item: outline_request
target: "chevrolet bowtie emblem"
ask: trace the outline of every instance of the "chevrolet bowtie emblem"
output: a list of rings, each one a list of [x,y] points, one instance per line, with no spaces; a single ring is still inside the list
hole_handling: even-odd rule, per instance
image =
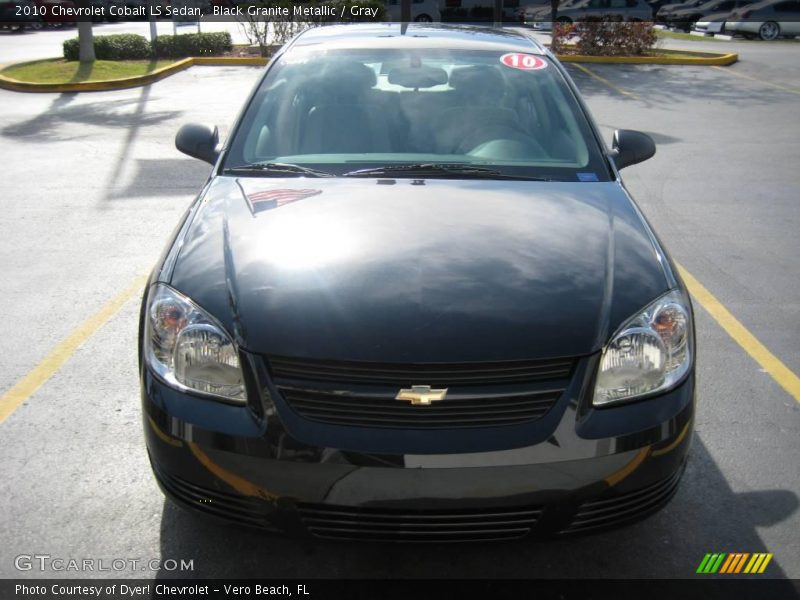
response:
[[[395,397],[396,400],[407,401],[414,405],[429,405],[434,402],[443,400],[446,396],[448,389],[432,389],[427,385],[415,385],[408,389],[401,389]]]

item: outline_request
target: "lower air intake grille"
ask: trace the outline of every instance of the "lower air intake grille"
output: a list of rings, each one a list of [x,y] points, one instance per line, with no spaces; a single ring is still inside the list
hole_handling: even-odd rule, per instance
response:
[[[619,525],[639,519],[660,508],[669,501],[676,491],[682,472],[681,468],[668,478],[636,491],[604,499],[586,502],[581,505],[569,527],[561,533],[572,533],[585,532]]]
[[[248,526],[275,530],[266,519],[266,512],[264,502],[251,498],[198,486],[174,475],[168,473],[153,462],[152,465],[158,481],[167,493],[178,501],[188,505],[192,508],[229,521],[233,521]]]
[[[540,509],[531,507],[487,510],[398,510],[367,508],[355,508],[318,504],[298,504],[298,510],[305,525],[313,535],[324,538],[369,541],[415,542],[457,542],[506,540],[520,538],[530,533],[541,513]]]

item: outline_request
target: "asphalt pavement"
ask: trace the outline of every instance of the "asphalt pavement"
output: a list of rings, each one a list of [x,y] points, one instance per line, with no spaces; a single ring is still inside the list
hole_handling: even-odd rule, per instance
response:
[[[182,123],[196,121],[221,124],[223,136],[261,70],[257,68],[195,67],[141,89],[80,94],[21,94],[0,90],[0,150],[3,160],[0,224],[0,305],[4,317],[0,322],[0,394],[6,393],[57,348],[62,363],[40,387],[31,382],[31,395],[0,427],[0,478],[5,492],[0,527],[0,577],[175,577],[564,577],[691,578],[706,552],[772,552],[775,556],[764,576],[800,578],[800,405],[701,305],[697,305],[699,401],[695,440],[686,476],[675,498],[663,511],[638,524],[608,533],[553,541],[418,548],[297,541],[219,525],[181,511],[164,500],[149,471],[141,429],[136,361],[137,293],[128,294],[103,313],[104,307],[154,264],[175,224],[209,173],[206,166],[175,151],[172,137]],[[586,65],[568,67],[608,140],[616,127],[649,132],[659,145],[655,158],[624,171],[626,183],[674,258],[795,374],[800,373],[800,194],[800,69],[794,44],[730,43],[741,46],[741,62],[729,68],[670,66]],[[66,558],[192,560],[191,572],[153,571],[147,567],[111,572],[18,571],[14,558],[35,553]],[[99,311],[105,316],[74,337],[78,328]],[[3,55],[7,38],[0,35],[0,63]]]

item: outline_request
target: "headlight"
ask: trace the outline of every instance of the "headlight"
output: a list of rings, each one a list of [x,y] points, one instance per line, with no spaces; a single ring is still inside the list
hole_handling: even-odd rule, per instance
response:
[[[243,376],[239,363],[237,348],[225,330],[210,316],[185,296],[159,283],[149,296],[146,313],[145,354],[148,365],[167,383],[176,388],[200,393],[243,404],[246,400]]]
[[[666,391],[677,384],[689,369],[692,361],[692,323],[687,301],[677,289],[661,297],[625,323],[612,338],[603,351],[597,375],[593,402],[596,407]]]

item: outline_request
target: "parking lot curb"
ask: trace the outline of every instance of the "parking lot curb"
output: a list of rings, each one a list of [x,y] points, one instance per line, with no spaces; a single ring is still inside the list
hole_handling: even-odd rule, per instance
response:
[[[24,92],[38,92],[55,93],[74,92],[107,91],[143,86],[157,81],[195,65],[218,66],[262,66],[267,64],[267,59],[260,57],[190,57],[175,62],[145,75],[118,79],[87,82],[65,83],[36,83],[20,81],[0,75],[0,88],[13,91]]]
[[[704,53],[685,51],[686,57],[678,56],[604,56],[582,55],[556,55],[561,62],[596,63],[637,64],[671,65],[728,66],[738,61],[738,53]],[[674,54],[684,54],[678,50],[668,50]]]

